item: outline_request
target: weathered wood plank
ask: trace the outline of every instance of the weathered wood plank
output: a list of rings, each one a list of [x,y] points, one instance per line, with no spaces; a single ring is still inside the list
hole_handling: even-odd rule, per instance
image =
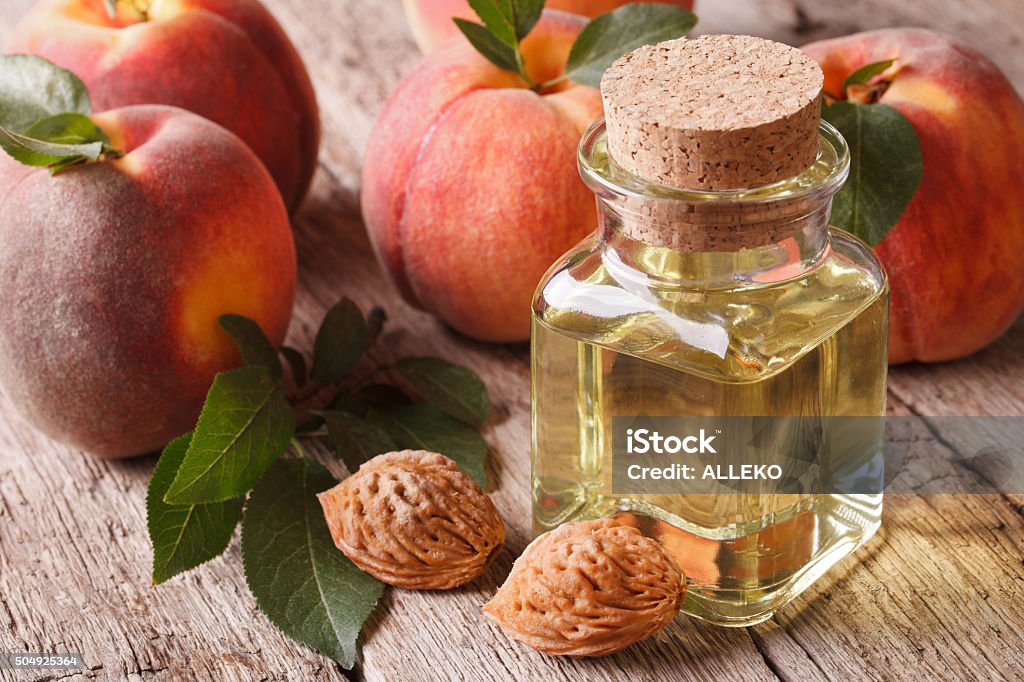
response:
[[[1020,506],[1000,495],[892,495],[887,495],[882,527],[877,537],[773,619],[807,653],[830,680],[866,676],[873,679],[970,679],[981,669],[1000,671],[997,676],[1012,677],[1021,673],[1018,652],[1022,644],[1020,629],[1012,625],[1024,620],[1024,578],[1020,548],[1024,539],[1024,519]],[[910,414],[897,397],[890,396],[895,414]]]
[[[367,680],[518,679],[522,680],[788,679],[963,677],[982,667],[1007,677],[1021,674],[1015,655],[1024,646],[1024,575],[1019,548],[1024,545],[1024,518],[1019,501],[999,496],[889,496],[882,533],[772,621],[747,631],[712,628],[692,619],[678,620],[658,639],[598,662],[546,658],[508,641],[478,613],[529,539],[529,388],[524,346],[495,347],[464,340],[398,300],[385,284],[364,236],[358,213],[359,167],[372,121],[386,93],[417,60],[397,0],[377,3],[335,0],[267,0],[307,59],[319,94],[325,132],[319,174],[312,195],[297,220],[296,235],[302,270],[291,343],[307,349],[322,312],[343,293],[363,306],[384,305],[391,319],[373,357],[382,364],[403,353],[434,353],[467,363],[483,376],[496,403],[496,415],[487,428],[495,500],[509,525],[508,547],[491,571],[474,585],[447,593],[389,592],[364,637],[363,675]],[[143,497],[153,458],[124,463],[100,463],[33,434],[3,399],[0,414],[0,649],[82,649],[93,668],[83,679],[341,679],[331,662],[282,638],[256,610],[243,582],[236,543],[225,557],[156,589],[149,586]],[[789,0],[704,1],[698,5],[702,32],[748,32],[797,44],[819,37],[890,24],[922,24],[953,32],[990,54],[1020,86],[1024,85],[1024,60],[1019,56],[1024,6],[1015,0],[894,2],[804,3]],[[889,383],[894,414],[1021,414],[1024,409],[1024,324],[1019,323],[1007,337],[974,358],[941,366],[896,368]],[[29,1],[8,0],[0,11],[0,41]]]
[[[1024,85],[1024,61],[1020,57],[1020,49],[1024,39],[1024,4],[1014,0],[971,0],[952,3],[945,0],[916,0],[912,2],[893,0],[814,1],[810,0],[732,0],[725,2],[698,0],[696,10],[701,20],[695,33],[745,33],[767,37],[798,46],[814,40],[873,29],[901,26],[918,26],[949,33],[984,53],[1002,68],[1019,89]]]
[[[104,679],[160,676],[191,669],[198,678],[236,680],[259,678],[283,680],[314,676],[324,679],[341,679],[327,660],[293,644],[269,627],[257,613],[244,585],[237,545],[210,566],[157,589],[149,585],[150,555],[145,527],[144,495],[153,457],[114,465],[101,463],[50,442],[26,428],[4,402],[0,434],[0,619],[0,650],[81,651],[92,669],[89,675]]]

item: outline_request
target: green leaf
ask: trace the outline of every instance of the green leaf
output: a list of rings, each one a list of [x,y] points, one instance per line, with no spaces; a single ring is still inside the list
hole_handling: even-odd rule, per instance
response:
[[[418,449],[441,453],[455,461],[462,469],[482,486],[486,486],[486,474],[484,464],[488,450],[486,442],[475,430],[430,404],[419,404],[393,408],[383,411],[371,409],[367,417],[370,422],[377,424],[386,429],[399,448]]]
[[[88,160],[96,161],[103,152],[104,146],[101,141],[82,144],[67,144],[57,143],[15,132],[9,128],[0,127],[0,147],[16,160],[26,165],[32,166],[49,167],[58,166],[62,169],[72,164]]]
[[[346,669],[351,669],[356,661],[358,636],[364,622],[372,612],[384,589],[383,584],[355,567],[334,545],[320,505],[315,495],[337,484],[322,466],[304,458],[277,461],[250,496],[243,517],[241,539],[242,560],[247,583],[259,607],[273,624],[288,636],[331,657]]]
[[[474,47],[487,59],[500,68],[515,72],[519,71],[515,49],[502,42],[497,38],[484,26],[464,19],[454,18],[455,22],[460,30]]]
[[[895,59],[881,61],[868,64],[852,72],[843,82],[843,93],[839,93],[840,96],[844,95],[848,87],[852,85],[867,85],[876,76],[880,74],[890,67],[895,61]]]
[[[511,0],[467,0],[470,6],[493,36],[506,45],[513,47],[517,44],[518,40],[514,23],[515,16]]]
[[[110,145],[110,138],[86,115],[78,113],[64,113],[45,117],[38,120],[26,129],[25,136],[58,145],[89,145],[97,143],[104,145]]]
[[[8,154],[25,165],[50,167],[53,175],[71,165],[87,161],[96,161],[104,152],[114,153],[109,144],[109,138],[89,117],[78,113],[66,113],[45,117],[37,121],[21,133],[0,126],[0,145]]]
[[[174,480],[164,498],[168,504],[192,504],[217,502],[245,495],[260,479],[269,466],[286,450],[295,431],[294,416],[281,388],[265,367],[250,366],[218,374],[208,394],[187,452]]]
[[[296,385],[300,387],[304,386],[307,380],[307,371],[305,358],[303,354],[294,348],[287,346],[283,346],[278,350],[288,363],[291,370],[293,379]]]
[[[357,363],[367,347],[367,330],[365,320],[358,306],[347,298],[341,301],[328,311],[314,341],[313,364],[311,375],[314,380],[321,382],[332,382],[340,380],[350,373]]]
[[[332,410],[343,411],[363,418],[369,408],[368,404],[358,397],[344,392],[339,392],[331,399],[325,409]]]
[[[104,152],[115,153],[109,146],[110,140],[88,116],[91,112],[91,104],[85,87],[77,76],[41,58],[27,55],[0,56],[0,146],[13,158],[26,165],[51,167],[53,174],[77,163],[99,159]]]
[[[261,366],[266,368],[274,379],[279,379],[282,375],[282,368],[276,350],[259,325],[254,321],[244,316],[232,314],[226,314],[219,317],[219,324],[231,338],[237,346],[244,364],[248,366]]]
[[[353,414],[341,411],[323,411],[318,413],[324,420],[327,426],[329,435],[335,450],[350,472],[355,472],[360,465],[377,455],[398,449],[394,441],[386,430],[380,426],[369,422]]]
[[[104,4],[108,17],[115,18],[117,14],[117,4],[118,0],[104,0]]]
[[[88,116],[91,112],[90,97],[82,81],[74,74],[40,57],[28,55],[0,55],[0,126],[14,132],[24,132],[39,119],[65,113],[76,113]]]
[[[587,25],[577,38],[570,51],[566,68],[566,76],[581,84],[598,87],[605,71],[613,62],[626,53],[645,45],[685,36],[697,24],[697,16],[677,6],[659,3],[631,3],[596,18]]]
[[[544,6],[544,0],[468,0],[471,7],[495,39],[513,49],[518,48],[519,42],[526,37],[539,20]]]
[[[527,36],[540,19],[545,4],[545,0],[510,0],[513,7],[515,31],[517,39],[521,40]]]
[[[401,358],[394,367],[399,374],[423,399],[462,421],[477,426],[487,420],[492,410],[485,386],[478,376],[471,370],[439,358],[429,357]]]
[[[241,515],[242,499],[236,499],[218,503],[197,505],[169,505],[162,500],[170,486],[185,455],[192,437],[190,433],[174,440],[166,446],[157,464],[149,484],[147,495],[147,516],[149,535],[153,549],[153,583],[159,584],[175,576],[198,566],[222,554],[227,547]]]
[[[80,165],[88,161],[87,157],[78,156],[62,157],[54,163],[48,165],[48,171],[51,176],[55,176],[62,173],[66,170],[75,166]]]
[[[922,163],[918,137],[912,124],[898,111],[884,104],[856,104],[845,101],[838,101],[823,108],[823,117],[840,131],[849,144],[851,161],[850,178],[833,201],[831,223],[857,236],[872,246],[877,245],[898,221],[914,196],[922,177]]]

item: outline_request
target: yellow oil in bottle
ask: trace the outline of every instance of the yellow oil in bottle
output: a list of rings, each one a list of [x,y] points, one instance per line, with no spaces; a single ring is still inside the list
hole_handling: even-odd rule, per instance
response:
[[[793,252],[795,242],[722,254],[686,253],[621,237],[621,216],[606,202],[599,201],[603,228],[555,265],[540,285],[534,305],[532,358],[534,527],[537,534],[578,518],[615,517],[660,540],[686,573],[689,585],[684,611],[722,625],[749,625],[767,618],[874,533],[880,524],[882,494],[779,494],[771,486],[729,494],[614,494],[611,473],[613,416],[800,416],[816,420],[852,416],[880,416],[884,413],[888,301],[886,277],[868,247],[845,233],[808,223],[807,234],[818,231],[811,257]],[[588,171],[612,177],[599,135],[586,146]],[[809,176],[838,165],[824,140],[822,160]],[[764,443],[765,458],[771,458],[773,443]],[[881,449],[881,438],[868,446]]]

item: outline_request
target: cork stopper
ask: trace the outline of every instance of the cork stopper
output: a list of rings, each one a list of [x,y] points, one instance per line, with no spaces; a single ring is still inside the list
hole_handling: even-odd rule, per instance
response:
[[[683,38],[640,48],[622,57],[607,70],[601,84],[610,154],[619,166],[649,182],[680,188],[711,191],[754,188],[798,175],[813,164],[817,154],[823,74],[817,63],[799,50],[779,43],[750,36],[715,35],[689,39]]]

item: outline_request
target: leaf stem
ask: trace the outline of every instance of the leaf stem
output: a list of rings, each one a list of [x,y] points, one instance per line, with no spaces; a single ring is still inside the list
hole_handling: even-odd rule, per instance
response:
[[[110,160],[120,158],[124,156],[124,152],[108,144],[104,143],[102,147],[101,160]]]
[[[292,446],[302,459],[308,459],[309,457],[308,453],[297,437],[293,437],[291,440],[291,444]]]
[[[122,2],[128,4],[139,16],[142,22],[149,21],[149,13],[153,5],[156,0],[104,0],[104,4],[107,15],[111,19],[115,19],[117,15],[117,5]]]
[[[524,79],[531,90],[538,91],[543,87],[533,80],[526,71],[525,64],[521,51],[519,42],[517,41],[514,47],[514,51],[517,69],[520,76]]]
[[[385,310],[379,306],[374,306],[367,315],[367,350],[373,347],[378,339],[388,318]]]
[[[564,71],[561,75],[537,85],[535,89],[542,91],[566,81],[570,79],[569,73]]]

